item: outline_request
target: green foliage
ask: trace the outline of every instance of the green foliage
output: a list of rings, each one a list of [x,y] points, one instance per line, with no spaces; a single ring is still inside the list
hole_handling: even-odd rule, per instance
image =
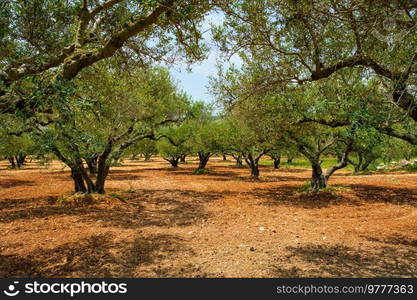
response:
[[[36,146],[34,141],[30,135],[25,134],[21,136],[4,136],[0,137],[1,142],[0,145],[0,157],[11,157],[16,156],[20,154],[30,155],[35,153]]]
[[[158,151],[156,141],[149,139],[144,139],[138,141],[124,151],[124,156],[131,155],[135,156],[135,157],[138,155],[142,155],[146,158],[145,159],[155,155],[159,152]]]

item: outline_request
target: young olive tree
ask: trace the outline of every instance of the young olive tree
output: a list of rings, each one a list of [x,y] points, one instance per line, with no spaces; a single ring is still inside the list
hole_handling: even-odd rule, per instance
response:
[[[221,148],[220,137],[221,131],[221,123],[217,120],[206,120],[202,123],[196,124],[196,127],[194,127],[193,133],[191,141],[192,148],[194,153],[197,153],[199,161],[199,165],[195,171],[197,173],[202,173],[206,168],[206,166],[210,158],[217,153],[218,153]]]
[[[242,101],[238,102],[229,110],[228,117],[229,127],[227,139],[228,147],[237,157],[241,156],[251,170],[252,177],[257,178],[260,176],[259,163],[262,157],[274,149],[280,139],[280,131],[275,129],[277,124],[270,114],[270,101],[266,98],[259,98],[248,101]]]
[[[343,129],[336,130],[327,128],[321,125],[317,125],[300,129],[303,133],[298,132],[298,136],[292,133],[288,136],[293,140],[299,151],[310,163],[312,168],[311,189],[315,190],[319,190],[327,187],[329,179],[336,171],[346,167],[349,159],[348,156],[351,152],[353,148],[354,130],[347,131]],[[323,156],[328,155],[335,155],[335,153],[342,153],[338,163],[330,167],[325,171],[322,170]]]
[[[163,133],[166,138],[157,142],[157,146],[158,152],[163,158],[165,160],[169,162],[173,168],[177,168],[179,163],[188,155],[192,152],[192,146],[190,142],[192,135],[193,128],[192,128],[190,120],[185,120],[181,125],[176,124],[163,130]]]
[[[144,159],[144,161],[150,161],[152,157],[159,153],[158,152],[156,141],[155,141],[151,139],[143,139],[145,140],[140,140],[132,145],[125,151],[125,155],[131,155],[132,159],[136,159],[138,155],[142,156]]]
[[[27,156],[35,153],[36,149],[36,145],[32,137],[28,134],[24,134],[20,136],[11,136],[6,134],[6,135],[0,137],[0,156],[8,160],[10,164],[10,168],[15,169],[20,169],[25,164]]]
[[[37,153],[37,147],[36,142],[33,135],[28,132],[22,131],[25,127],[21,120],[5,115],[0,117],[1,128],[0,126],[0,159],[7,159],[10,164],[10,168],[15,169],[19,169],[25,164],[27,156]]]

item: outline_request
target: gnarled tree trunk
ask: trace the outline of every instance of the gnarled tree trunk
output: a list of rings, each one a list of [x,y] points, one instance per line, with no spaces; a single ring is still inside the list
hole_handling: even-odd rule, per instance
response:
[[[97,170],[98,156],[96,155],[93,156],[85,159],[85,160],[89,170],[90,175],[95,175],[97,174]]]
[[[280,167],[281,160],[281,156],[279,155],[275,156],[273,156],[272,159],[273,159],[274,167],[275,169],[279,169]]]
[[[178,168],[178,164],[180,160],[181,157],[179,156],[175,156],[171,157],[163,157],[163,159],[169,162],[173,168]]]
[[[12,169],[16,169],[17,166],[16,165],[15,158],[12,156],[8,157],[7,158],[10,164],[10,166]]]
[[[327,179],[322,170],[320,161],[311,161],[312,167],[312,168],[311,189],[316,190],[318,190],[323,189],[327,187]]]
[[[268,151],[264,151],[255,157],[250,153],[245,155],[245,160],[251,170],[251,176],[255,178],[259,178],[260,174],[259,167],[259,162],[260,158]]]
[[[25,161],[27,156],[25,154],[19,153],[20,154],[16,155],[15,160],[16,158],[17,167],[20,168],[25,164]]]
[[[74,187],[75,193],[87,193],[87,189],[85,183],[84,184],[84,179],[80,171],[76,168],[71,168],[71,176],[74,182]]]
[[[205,169],[206,166],[212,154],[209,152],[198,152],[199,161],[199,165],[197,169],[197,170],[201,170]]]

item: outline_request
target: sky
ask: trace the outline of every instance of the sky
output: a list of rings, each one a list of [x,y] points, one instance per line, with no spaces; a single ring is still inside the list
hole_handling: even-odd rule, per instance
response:
[[[217,72],[216,62],[219,55],[219,52],[211,38],[210,28],[211,24],[221,24],[223,19],[222,15],[218,13],[212,13],[207,16],[206,20],[201,29],[204,33],[204,37],[210,49],[207,59],[199,63],[197,63],[191,66],[191,72],[187,71],[187,65],[176,65],[171,68],[171,73],[173,77],[178,83],[179,87],[192,96],[193,100],[203,101],[208,103],[214,101],[214,97],[210,94],[208,89],[210,78],[216,76]],[[236,64],[240,63],[238,57],[233,57],[230,61]]]

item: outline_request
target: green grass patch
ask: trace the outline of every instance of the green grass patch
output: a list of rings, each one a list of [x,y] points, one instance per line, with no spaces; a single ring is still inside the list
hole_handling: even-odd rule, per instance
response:
[[[115,198],[122,201],[126,201],[126,197],[122,195],[112,192],[107,194],[109,195],[108,196]]]
[[[193,171],[193,174],[196,175],[202,175],[211,173],[212,172],[208,169],[197,169]]]
[[[388,181],[392,183],[398,183],[398,180],[395,178],[389,178]]]
[[[302,186],[301,186],[297,188],[297,191],[300,192],[305,192],[312,191],[311,187],[311,183],[309,182],[304,183]]]
[[[280,167],[295,167],[307,169],[311,169],[311,165],[309,161],[306,159],[302,158],[298,158],[293,160],[293,162],[289,163],[285,161],[281,162]],[[321,165],[323,169],[326,169],[330,167],[338,164],[338,162],[336,158],[327,157],[322,159],[323,160],[322,165]],[[273,166],[273,160],[271,159],[262,159],[264,160],[260,160],[259,164],[262,166]],[[340,170],[344,170],[353,172],[355,168],[351,165],[349,165],[344,168]]]
[[[415,164],[414,164],[398,169],[398,170],[410,172],[417,172],[417,163]]]
[[[320,190],[315,190],[311,189],[311,184],[310,182],[306,182],[306,183],[299,187],[297,189],[298,192],[334,192],[346,190],[347,191],[351,190],[351,188],[350,187],[339,184],[329,185],[325,188]]]

